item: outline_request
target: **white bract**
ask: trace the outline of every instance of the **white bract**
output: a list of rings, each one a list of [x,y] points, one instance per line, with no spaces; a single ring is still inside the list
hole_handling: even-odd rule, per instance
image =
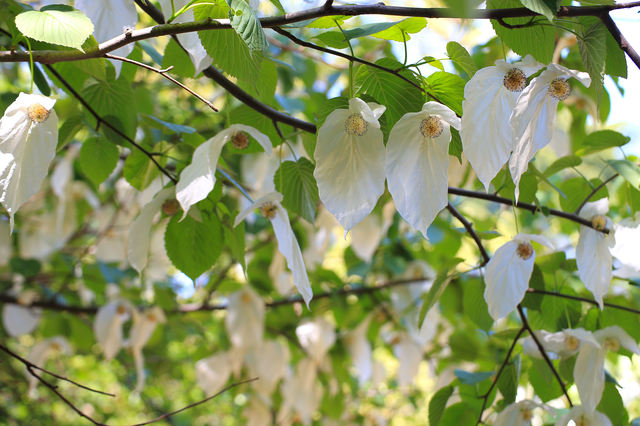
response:
[[[225,324],[230,341],[234,347],[245,350],[260,346],[262,342],[264,331],[264,323],[265,309],[264,302],[257,293],[247,285],[240,290],[230,295]]]
[[[17,300],[19,305],[8,303],[3,305],[2,320],[5,331],[11,336],[16,337],[25,334],[31,333],[38,325],[42,314],[41,309],[22,305],[29,305],[37,299],[37,293],[31,290],[26,290],[17,295]]]
[[[95,336],[103,351],[106,360],[108,361],[115,357],[123,345],[123,333],[122,326],[130,317],[130,312],[134,309],[128,301],[117,299],[109,302],[98,309],[93,326]]]
[[[262,214],[271,221],[278,244],[278,249],[286,258],[288,267],[292,271],[294,283],[308,307],[310,301],[313,295],[299,245],[290,223],[286,212],[280,203],[282,200],[282,195],[276,192],[272,192],[258,199],[248,208],[237,216],[234,223],[234,228],[254,210],[259,209]]]
[[[422,360],[423,354],[422,349],[418,343],[413,340],[410,336],[403,332],[402,334],[394,339],[393,344],[393,352],[399,363],[397,374],[398,385],[401,386],[412,384],[415,377],[418,373],[420,364]]]
[[[44,180],[47,175],[49,166],[54,157],[58,140],[58,119],[54,109],[55,100],[41,95],[20,93],[18,97],[6,110],[0,121],[0,200],[9,215],[11,227],[13,231],[14,216],[20,206],[40,189]]]
[[[349,353],[352,359],[352,364],[356,370],[358,381],[361,386],[371,378],[373,368],[372,349],[371,344],[367,338],[367,332],[371,320],[371,316],[367,316],[367,318],[363,321],[354,329],[348,332],[344,338],[344,342]]]
[[[574,380],[581,399],[582,405],[587,412],[593,412],[601,399],[605,384],[605,377],[604,364],[606,352],[611,351],[616,352],[622,347],[633,353],[640,355],[640,349],[637,344],[623,329],[618,326],[611,326],[595,331],[593,334],[597,342],[596,344],[583,344],[578,354],[574,368]]]
[[[281,388],[283,400],[277,418],[276,424],[286,424],[285,419],[290,415],[290,411],[295,411],[300,418],[299,420],[302,424],[307,425],[311,424],[311,416],[318,408],[322,399],[323,391],[323,386],[317,378],[317,366],[315,361],[308,358],[303,358],[296,366],[296,370],[294,374],[286,378]]]
[[[225,385],[231,374],[231,358],[227,352],[222,352],[196,362],[195,367],[196,375],[195,373],[196,379],[199,385],[207,395],[211,395],[217,392]]]
[[[607,416],[599,411],[589,410],[582,406],[574,406],[569,411],[569,412],[562,417],[556,422],[555,426],[568,426],[570,421],[573,421],[573,424],[581,426],[612,426],[611,422]]]
[[[640,256],[638,256],[640,249],[640,212],[633,218],[627,218],[614,225],[615,233],[615,244],[610,250],[611,253],[622,265],[614,271],[615,275],[624,278],[634,278],[640,276]]]
[[[33,346],[25,359],[38,367],[44,368],[46,362],[52,355],[60,353],[68,355],[71,354],[71,348],[66,338],[59,336],[55,336],[41,341]],[[29,384],[29,395],[33,395],[35,388],[39,381],[27,369],[25,372],[28,378]],[[42,375],[43,372],[34,369],[34,374]]]
[[[351,247],[357,256],[366,262],[371,262],[374,253],[385,234],[392,223],[395,212],[395,207],[393,202],[388,202],[382,209],[382,214],[371,214],[366,217],[351,230]]]
[[[100,1],[90,0],[75,0],[74,4],[75,8],[83,12],[91,20],[94,25],[94,36],[97,42],[101,43],[111,39],[124,33],[126,29],[133,30],[138,20],[137,12],[134,3],[127,0],[104,0]],[[131,53],[134,47],[134,43],[129,43],[111,52],[114,55],[126,57]],[[119,75],[122,65],[122,61],[111,60],[116,70],[116,76]]]
[[[448,149],[451,138],[450,126],[460,131],[461,124],[460,120],[451,109],[436,102],[426,102],[420,112],[405,114],[394,126],[390,133],[386,151],[386,162],[385,169],[389,190],[401,216],[426,237],[427,229],[437,215],[447,204],[448,174],[449,157]]]
[[[312,321],[303,323],[296,328],[296,334],[301,345],[313,360],[319,364],[335,342],[336,336],[334,326],[325,319],[321,317],[317,317]]]
[[[561,358],[567,358],[577,353],[582,344],[588,344],[599,345],[592,333],[582,328],[575,329],[567,329],[557,332],[549,332],[544,330],[536,331],[534,333],[546,352],[552,352],[556,354]],[[533,339],[529,336],[521,340],[523,352],[530,356],[539,358],[543,358],[542,354]]]
[[[208,55],[201,43],[197,32],[191,32],[177,35],[178,40],[187,52],[195,68],[194,78],[212,63],[212,59]],[[159,0],[160,6],[165,20],[169,19],[173,13],[172,8],[172,3],[176,12],[190,2],[190,0]],[[193,9],[189,9],[177,17],[172,23],[176,23],[193,22],[195,19]]]
[[[593,295],[595,300],[599,303],[601,310],[603,306],[603,296],[607,293],[612,277],[612,256],[610,250],[616,243],[611,220],[604,215],[608,212],[608,199],[604,198],[595,202],[587,203],[581,211],[580,216],[591,221],[596,229],[581,225],[578,243],[576,249],[576,262],[579,275],[585,286]],[[600,232],[604,228],[612,230],[607,234]]]
[[[384,181],[385,148],[383,142],[383,136],[378,120],[387,107],[372,103],[366,103],[358,98],[349,99],[349,109],[336,109],[330,113],[318,131],[314,157],[316,161],[314,175],[318,184],[319,195],[326,207],[337,219],[347,232],[371,212],[385,188]]]
[[[137,392],[142,391],[145,382],[144,367],[144,359],[142,350],[152,335],[158,324],[165,323],[166,318],[162,309],[156,306],[144,312],[137,312],[135,309],[131,311],[133,316],[133,323],[128,341],[128,345],[131,349],[133,355],[136,368],[136,374],[137,378],[135,390]]]
[[[531,424],[531,420],[533,416],[533,410],[536,408],[542,408],[546,410],[551,410],[551,408],[543,404],[530,400],[523,400],[518,402],[510,404],[499,413],[493,425],[494,426],[527,426]]]
[[[279,380],[285,376],[288,366],[290,355],[288,346],[284,345],[277,341],[273,340],[264,340],[260,346],[256,346],[246,357],[246,363],[251,377],[259,377],[259,380],[253,383],[253,387],[264,397],[269,397],[275,389]]]
[[[551,248],[551,244],[545,237],[526,234],[518,234],[510,241],[499,248],[486,266],[485,281],[486,285],[484,295],[490,314],[494,320],[502,318],[515,309],[524,297],[532,273],[535,260],[535,252],[529,240]]]
[[[176,187],[176,197],[184,212],[182,218],[186,216],[191,206],[204,199],[213,190],[216,180],[215,174],[217,165],[223,146],[230,141],[238,147],[245,147],[249,142],[248,135],[252,136],[264,149],[267,155],[271,155],[272,146],[268,137],[252,127],[240,124],[233,124],[197,147],[193,154],[191,163],[183,169]]]
[[[542,65],[533,59],[532,55],[528,55],[520,61],[510,64],[502,60],[495,61],[495,66],[489,66],[477,71],[465,86],[464,93],[465,98],[462,104],[463,112],[460,133],[464,152],[479,179],[488,191],[491,181],[506,162],[515,145],[515,140],[509,120],[520,94],[526,85],[526,79],[540,69]]]
[[[539,76],[533,79],[528,87],[524,89],[517,101],[510,120],[514,133],[515,141],[513,153],[509,162],[509,167],[515,187],[515,198],[517,202],[519,195],[519,182],[522,174],[527,170],[529,161],[535,156],[536,152],[548,144],[551,140],[555,121],[557,106],[560,100],[564,100],[570,95],[571,89],[567,79],[573,77],[588,87],[591,81],[589,74],[568,69],[558,64],[550,64]]]

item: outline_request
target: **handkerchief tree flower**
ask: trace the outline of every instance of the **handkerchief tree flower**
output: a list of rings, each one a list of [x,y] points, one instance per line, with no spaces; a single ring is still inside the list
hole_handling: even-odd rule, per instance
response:
[[[515,141],[513,153],[509,161],[509,167],[515,187],[515,200],[519,199],[519,183],[522,175],[537,152],[551,141],[558,103],[568,98],[571,93],[571,86],[568,80],[573,77],[586,87],[590,86],[591,80],[587,73],[572,70],[557,64],[550,64],[539,76],[534,78],[524,90],[518,99],[510,119]]]
[[[539,70],[542,66],[530,54],[519,61],[510,64],[503,60],[496,60],[494,66],[489,66],[477,71],[465,86],[460,134],[465,155],[471,164],[476,174],[487,190],[492,180],[508,159],[515,146],[515,137],[509,120],[518,98],[527,85],[527,78]]]
[[[486,286],[484,296],[488,306],[490,315],[496,320],[502,318],[515,309],[517,305],[521,302],[525,295],[533,269],[535,258],[535,252],[530,241],[534,241],[540,244],[551,248],[551,244],[545,237],[525,234],[518,234],[510,241],[499,248],[486,266],[485,279]]]
[[[436,102],[426,102],[420,112],[405,114],[394,126],[390,133],[386,151],[386,162],[385,169],[389,190],[401,216],[426,237],[427,229],[437,215],[447,204],[449,145],[451,138],[450,126],[460,131],[461,121],[451,109]]]
[[[41,95],[20,93],[17,98],[6,110],[0,121],[0,200],[9,215],[11,226],[13,230],[14,216],[18,209],[33,195],[39,191],[48,172],[49,166],[55,155],[58,138],[58,118],[53,107],[56,100]]]
[[[386,107],[373,103],[367,103],[358,98],[349,99],[349,108],[332,110],[318,130],[315,152],[316,167],[314,173],[318,186],[319,195],[326,208],[334,215],[347,232],[371,212],[385,189],[385,175],[384,171],[385,159],[385,148],[383,142],[383,136],[378,119],[385,112]]]
[[[573,406],[570,410],[555,423],[555,426],[568,426],[569,424],[573,424],[583,426],[613,426],[609,418],[604,414],[598,411],[586,409],[584,406]]]

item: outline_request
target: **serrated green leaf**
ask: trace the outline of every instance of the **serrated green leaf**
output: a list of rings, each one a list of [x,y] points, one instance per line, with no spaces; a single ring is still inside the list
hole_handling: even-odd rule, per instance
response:
[[[314,165],[307,159],[303,157],[295,161],[286,161],[282,163],[274,176],[274,183],[276,188],[283,196],[283,204],[288,210],[301,216],[311,223],[315,222],[315,213],[319,198],[317,184],[313,175],[314,169]]]
[[[92,138],[83,142],[82,146],[80,150],[78,159],[80,168],[85,175],[97,186],[109,177],[115,168],[119,159],[119,151],[116,145],[104,139],[96,138]]]
[[[436,72],[425,78],[425,87],[428,100],[434,100],[442,103],[452,109],[457,115],[462,115],[462,102],[464,95],[465,80],[457,75],[445,72]]]
[[[58,145],[56,149],[58,151],[63,147],[70,142],[77,132],[85,127],[83,120],[83,115],[78,114],[68,116],[59,128],[59,134]]]
[[[538,359],[531,359],[532,365],[528,370],[529,381],[533,387],[536,394],[544,402],[554,399],[561,396],[563,392],[544,360]]]
[[[499,378],[497,384],[498,388],[505,399],[505,403],[510,404],[515,402],[517,391],[519,375],[518,367],[520,362],[519,355],[506,365]]]
[[[488,308],[483,295],[484,289],[481,280],[466,282],[463,294],[463,309],[465,313],[480,329],[488,331],[492,326],[494,321],[488,312]]]
[[[456,157],[459,161],[462,165],[462,160],[461,156],[462,154],[463,148],[460,135],[458,131],[452,127],[450,128],[451,134],[451,141],[449,145],[449,149],[448,151],[449,155]]]
[[[262,26],[253,9],[245,0],[226,0],[231,9],[230,16],[231,26],[251,50],[257,51],[261,51],[267,48],[268,44]]]
[[[640,168],[635,164],[627,160],[608,160],[607,163],[612,167],[628,182],[636,189],[640,189]]]
[[[454,387],[450,385],[444,387],[440,389],[434,394],[429,403],[428,409],[429,425],[432,426],[438,426],[445,410],[447,402],[453,393]]]
[[[610,32],[607,31],[606,44],[606,59],[605,70],[606,74],[627,78],[627,70],[626,55],[619,45],[613,37]]]
[[[583,63],[592,80],[592,84],[595,89],[596,95],[596,105],[598,105],[603,88],[603,81],[606,57],[606,40],[608,31],[602,22],[598,21],[592,24],[583,28],[578,37],[578,46]]]
[[[231,253],[238,263],[242,266],[243,270],[246,270],[245,257],[245,226],[243,221],[235,227],[223,226],[225,246],[229,247]],[[236,214],[233,215],[235,218]]]
[[[446,46],[448,57],[453,61],[467,74],[469,78],[473,77],[473,76],[477,70],[476,64],[467,51],[464,47],[455,41],[451,41]]]
[[[582,162],[581,158],[575,155],[571,155],[560,158],[553,163],[544,171],[543,175],[547,178],[559,172],[560,171],[570,167],[575,167],[581,164]]]
[[[449,274],[447,269],[442,269],[438,274],[428,292],[422,296],[422,304],[419,316],[418,324],[421,327],[426,315],[439,299],[442,294],[450,282],[452,278]]]
[[[563,210],[567,212],[573,212],[593,190],[596,187],[602,182],[598,179],[594,179],[587,183],[583,177],[579,177],[575,178],[569,179],[559,185],[566,198],[560,197],[560,204]],[[606,197],[608,194],[606,187],[602,187],[596,194],[590,198],[590,201],[594,201]]]
[[[79,49],[80,51],[84,41],[94,32],[94,27],[90,19],[81,12],[68,6],[58,5],[44,7],[39,11],[30,11],[24,12],[16,16],[15,20],[15,24],[22,34],[32,39],[49,43]]]
[[[629,416],[627,410],[619,392],[614,383],[606,382],[602,397],[596,409],[607,416],[613,425],[627,425],[629,422]]]
[[[124,165],[123,174],[126,180],[135,188],[141,191],[147,187],[159,174],[159,170],[145,154],[135,148],[125,161]]]
[[[576,154],[582,156],[590,154],[609,148],[622,146],[629,142],[630,138],[612,130],[602,130],[593,132],[586,136],[580,145],[576,150]]]
[[[209,269],[215,262],[221,253],[223,238],[221,225],[217,217],[209,212],[203,212],[201,221],[197,221],[190,216],[186,216],[182,221],[178,215],[172,217],[165,231],[165,248],[168,256],[175,267],[194,280]]]
[[[123,80],[116,80],[100,81],[93,78],[88,78],[85,83],[81,91],[82,96],[101,117],[105,118],[108,116],[116,117],[123,127],[118,129],[131,138],[135,137],[135,131],[137,124],[137,112],[134,94],[130,83]],[[88,113],[85,114],[92,124],[96,119]],[[117,123],[109,122],[114,125]]]
[[[379,103],[386,106],[385,116],[387,121],[387,125],[390,129],[405,113],[419,111],[424,103],[424,99],[422,93],[414,86],[392,74],[381,70],[364,65],[357,68],[358,70],[354,78],[354,86],[359,96],[364,93],[370,95]],[[376,61],[376,64],[392,69],[397,69],[403,65],[391,58],[384,58]],[[400,71],[401,75],[409,79],[417,84],[417,82],[409,71]]]
[[[173,67],[170,73],[185,78],[192,78],[195,73],[195,68],[186,51],[171,37],[165,48],[164,55],[162,58],[162,68],[167,68],[173,66]]]
[[[541,14],[545,16],[551,22],[552,22],[556,14],[559,7],[559,2],[555,0],[520,0],[523,6],[530,10]]]
[[[407,41],[411,39],[410,34],[418,33],[426,27],[427,23],[426,18],[416,17],[411,17],[395,22],[393,26],[372,35],[374,37],[386,40],[391,40],[399,42]]]
[[[213,31],[202,31],[198,32],[201,43],[217,67],[240,80],[249,81],[255,80],[259,77],[262,54],[260,51],[251,51],[248,46],[238,34],[236,31],[228,30],[217,30]],[[216,6],[200,6],[194,10],[195,19],[200,20],[208,18],[225,18],[227,8]]]
[[[536,59],[540,62],[545,64],[551,62],[555,46],[555,28],[548,26],[547,19],[540,17],[528,18],[527,16],[522,18],[505,18],[504,22],[509,25],[527,25],[526,27],[518,28],[509,28],[502,26],[497,20],[491,20],[492,25],[499,39],[515,52],[522,56],[530,53]],[[487,0],[487,9],[517,8],[523,5],[517,0]],[[534,24],[529,26],[530,23]]]

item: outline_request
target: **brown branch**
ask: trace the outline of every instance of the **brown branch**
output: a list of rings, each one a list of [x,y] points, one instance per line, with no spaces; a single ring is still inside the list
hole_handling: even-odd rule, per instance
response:
[[[490,258],[484,247],[480,238],[477,233],[473,228],[473,226],[452,204],[448,202],[447,208],[452,215],[462,223],[467,232],[473,239],[478,247],[483,260],[480,266],[484,266],[489,262]]]
[[[51,376],[56,378],[70,383],[80,388],[96,393],[108,396],[115,397],[115,395],[113,394],[94,389],[74,381],[66,377],[59,375],[41,367],[34,364],[9,349],[9,348],[2,344],[0,344],[0,349],[12,357],[18,360],[23,363],[27,367],[39,370]]]
[[[258,380],[259,378],[255,377],[230,384],[218,392],[204,399],[186,406],[177,410],[167,413],[148,421],[131,425],[134,426],[142,426],[158,422],[166,419],[174,415],[186,410],[197,406],[207,402],[215,398],[225,392],[237,386]]]
[[[120,61],[129,63],[146,69],[154,72],[162,76],[183,89],[192,95],[205,104],[215,112],[219,112],[219,110],[209,101],[182,83],[166,73],[174,67],[172,66],[166,69],[161,70],[146,64],[128,58],[110,54],[105,54],[106,58]]]
[[[588,303],[599,307],[599,302],[588,298],[560,293],[537,289],[530,288],[526,290],[529,293],[545,295],[553,296],[567,299],[577,301]],[[640,310],[629,307],[621,305],[604,302],[603,305],[608,307],[621,310],[640,315]]]
[[[515,203],[513,200],[488,193],[453,187],[449,187],[447,193],[472,198],[481,199],[515,207],[521,209],[527,210],[534,214],[541,213],[563,218],[597,230],[590,221],[575,214],[569,213],[554,209],[543,209],[536,205],[522,202]],[[611,231],[606,228],[598,231],[607,234]]]
[[[579,214],[582,209],[591,198],[601,189],[614,179],[620,175],[618,173],[614,173],[614,174],[592,190],[585,198],[574,212],[575,215],[579,215]]]
[[[538,349],[538,350],[543,357],[553,374],[556,380],[560,386],[564,395],[567,400],[570,407],[573,407],[573,404],[567,392],[566,386],[563,381],[541,343],[536,335],[531,328],[524,313],[522,306],[518,303],[517,309],[522,322],[523,328],[525,328],[528,332]]]
[[[609,31],[620,47],[635,64],[640,69],[640,56],[622,34],[617,26],[613,20],[610,16],[608,12],[603,12],[598,16]]]
[[[519,330],[512,343],[497,373],[494,377],[492,383],[490,387],[486,393],[480,396],[483,400],[481,410],[477,422],[478,424],[482,423],[482,416],[486,408],[488,401],[489,396],[497,384],[498,381],[510,359],[514,349],[517,343],[521,336],[526,329],[523,325]]]

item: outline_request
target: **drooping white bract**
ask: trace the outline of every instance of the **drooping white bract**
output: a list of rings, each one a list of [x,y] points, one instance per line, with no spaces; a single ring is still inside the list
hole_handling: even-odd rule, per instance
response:
[[[228,352],[221,352],[207,358],[202,359],[196,362],[195,367],[196,374],[196,379],[199,385],[207,395],[212,395],[220,390],[225,385],[231,374],[231,360]]]
[[[41,95],[20,93],[18,97],[6,110],[0,121],[0,200],[10,216],[11,230],[13,230],[13,219],[16,212],[32,195],[39,191],[43,181],[47,175],[49,166],[54,157],[58,139],[58,119],[54,109],[55,100]]]
[[[366,262],[371,262],[374,253],[385,234],[392,223],[395,212],[395,206],[393,202],[388,202],[383,206],[381,215],[375,214],[371,214],[366,217],[351,229],[351,248],[358,257]]]
[[[494,66],[486,67],[476,72],[465,86],[464,93],[465,98],[462,104],[463,112],[460,133],[464,153],[476,174],[487,190],[492,180],[508,159],[515,145],[515,141],[511,125],[509,120],[520,94],[526,85],[526,79],[542,67],[531,55],[527,55],[521,61],[510,64],[502,60],[497,60]]]
[[[322,399],[323,391],[323,386],[317,378],[317,365],[315,361],[309,358],[304,358],[297,363],[295,373],[285,379],[281,389],[283,400],[277,418],[276,424],[286,424],[285,419],[289,416],[291,411],[295,411],[298,415],[302,424],[307,425],[311,425],[311,416],[318,408]]]
[[[367,103],[358,98],[349,99],[349,109],[337,109],[330,113],[318,131],[315,152],[316,167],[314,173],[318,185],[319,195],[325,206],[337,219],[347,232],[371,212],[385,188],[384,181],[385,148],[383,142],[383,136],[378,120],[387,107],[372,103]]]
[[[598,411],[590,410],[583,406],[573,406],[569,411],[556,422],[555,426],[568,426],[570,421],[574,421],[572,424],[578,425],[599,426],[613,426],[608,417],[604,414]]]
[[[329,350],[335,342],[336,338],[335,330],[334,326],[322,317],[316,317],[311,321],[305,322],[296,328],[296,334],[301,345],[313,360],[320,364]]]
[[[208,55],[201,43],[197,32],[178,34],[177,37],[180,43],[186,50],[195,68],[194,78],[212,63],[212,59]],[[172,2],[176,12],[190,2],[190,0],[159,0],[159,1],[165,20],[169,19],[172,14]],[[189,9],[174,20],[173,23],[193,22],[195,20],[193,9]]]
[[[136,384],[135,391],[138,392],[142,391],[145,382],[144,365],[144,359],[142,350],[154,332],[158,324],[165,323],[166,318],[161,308],[156,306],[144,312],[139,312],[135,309],[131,311],[133,318],[133,324],[129,335],[128,346],[131,350],[133,355],[136,368],[136,375],[137,379]]]
[[[126,29],[133,29],[138,21],[137,12],[134,3],[127,0],[104,0],[100,1],[90,0],[75,0],[74,7],[81,11],[91,20],[94,25],[94,36],[98,43],[104,42],[124,33]],[[114,55],[126,57],[131,53],[134,47],[134,43],[129,43],[111,52]],[[122,61],[111,60],[116,70],[116,76],[119,75],[122,65]]]
[[[553,409],[552,408],[531,400],[524,400],[511,404],[504,408],[498,415],[492,426],[530,426],[533,415],[532,411],[536,408],[542,408],[548,411]]]
[[[257,346],[244,357],[251,377],[260,377],[252,385],[260,394],[266,398],[270,396],[275,389],[279,380],[285,376],[290,358],[289,347],[275,340],[264,340],[261,345]]]
[[[265,308],[264,301],[248,284],[240,290],[230,295],[225,324],[228,335],[233,347],[246,350],[260,346],[263,341]]]
[[[272,192],[258,199],[248,208],[237,216],[234,223],[234,227],[247,217],[254,209],[260,209],[261,213],[271,221],[278,244],[278,248],[287,260],[287,264],[293,275],[294,284],[302,296],[308,308],[308,306],[313,295],[299,245],[292,229],[286,212],[280,203],[282,200],[282,195],[276,192]]]
[[[259,398],[250,398],[249,402],[243,411],[243,415],[246,419],[245,426],[268,426],[272,424],[272,414],[269,406]],[[256,384],[259,380],[255,382]]]
[[[401,216],[426,237],[427,229],[440,211],[447,205],[448,171],[449,158],[448,149],[451,138],[450,125],[459,131],[461,124],[460,120],[450,108],[436,102],[426,102],[420,112],[405,114],[394,126],[390,133],[386,151],[386,161],[385,170],[389,191]]]
[[[20,292],[17,296],[18,305],[9,303],[3,305],[2,320],[5,331],[11,336],[15,337],[32,332],[39,323],[42,314],[41,309],[28,306],[37,299],[37,294],[32,290],[27,290]]]
[[[180,178],[176,186],[176,197],[184,211],[183,219],[191,206],[204,199],[213,190],[216,180],[215,174],[218,161],[223,147],[227,142],[239,139],[248,142],[247,134],[253,137],[264,149],[267,155],[271,155],[272,146],[268,137],[252,127],[240,124],[233,124],[197,147],[193,154],[191,164],[184,168],[180,175]]]
[[[367,316],[356,328],[348,332],[344,338],[344,342],[352,359],[352,364],[356,370],[358,381],[361,386],[371,378],[373,368],[372,349],[371,344],[367,338],[367,333],[372,316]]]
[[[103,351],[106,360],[108,361],[115,357],[123,345],[123,323],[129,320],[132,311],[134,309],[128,301],[120,299],[116,299],[109,302],[98,309],[93,326],[94,334]]]
[[[57,336],[45,339],[34,345],[25,359],[35,365],[39,367],[45,368],[45,363],[53,354],[60,353],[68,355],[71,354],[71,348],[67,340],[61,336]],[[27,375],[29,383],[29,395],[33,396],[36,387],[39,381],[26,369],[25,374]],[[36,370],[34,372],[39,375],[43,373]]]
[[[588,87],[592,81],[588,74],[568,69],[558,64],[551,64],[526,87],[518,99],[510,119],[515,139],[514,150],[509,162],[509,167],[515,187],[516,202],[519,196],[519,183],[521,175],[527,170],[529,161],[533,158],[536,152],[548,144],[551,140],[558,102],[565,99],[570,95],[571,89],[567,79],[573,77]]]
[[[601,399],[605,384],[605,379],[604,364],[606,352],[611,351],[616,352],[622,347],[633,353],[640,355],[640,349],[637,344],[623,329],[618,326],[611,326],[595,331],[593,334],[598,344],[583,344],[578,354],[574,368],[574,381],[579,393],[582,405],[587,412],[593,412]]]
[[[619,222],[614,225],[615,233],[615,244],[610,250],[611,254],[621,263],[620,267],[615,270],[614,274],[622,278],[634,278],[640,276],[640,256],[637,255],[640,250],[640,212],[637,212],[634,218],[627,218]]]
[[[419,367],[423,357],[423,353],[422,349],[418,343],[405,333],[400,334],[402,335],[396,337],[393,342],[393,352],[398,360],[399,364],[397,372],[397,378],[399,386],[410,385],[419,371]]]
[[[615,244],[615,237],[610,219],[605,216],[608,211],[608,199],[604,198],[595,202],[587,203],[581,211],[580,216],[591,221],[595,229],[583,225],[580,226],[579,240],[576,249],[576,262],[579,275],[585,286],[592,293],[602,310],[603,306],[603,296],[607,293],[612,277],[612,256],[610,250]],[[607,235],[596,229],[611,229]]]
[[[576,329],[567,329],[557,332],[549,332],[544,330],[534,331],[534,333],[546,352],[553,352],[561,358],[567,358],[577,353],[583,343],[589,343],[595,345],[599,345],[592,333],[582,328]],[[529,336],[521,340],[523,352],[530,356],[542,359],[543,356],[532,338]]]
[[[489,312],[494,320],[500,319],[515,309],[524,297],[532,273],[535,260],[535,252],[529,240],[531,240],[551,248],[551,244],[545,237],[526,234],[518,234],[510,241],[499,248],[486,266],[484,297],[487,303]]]

